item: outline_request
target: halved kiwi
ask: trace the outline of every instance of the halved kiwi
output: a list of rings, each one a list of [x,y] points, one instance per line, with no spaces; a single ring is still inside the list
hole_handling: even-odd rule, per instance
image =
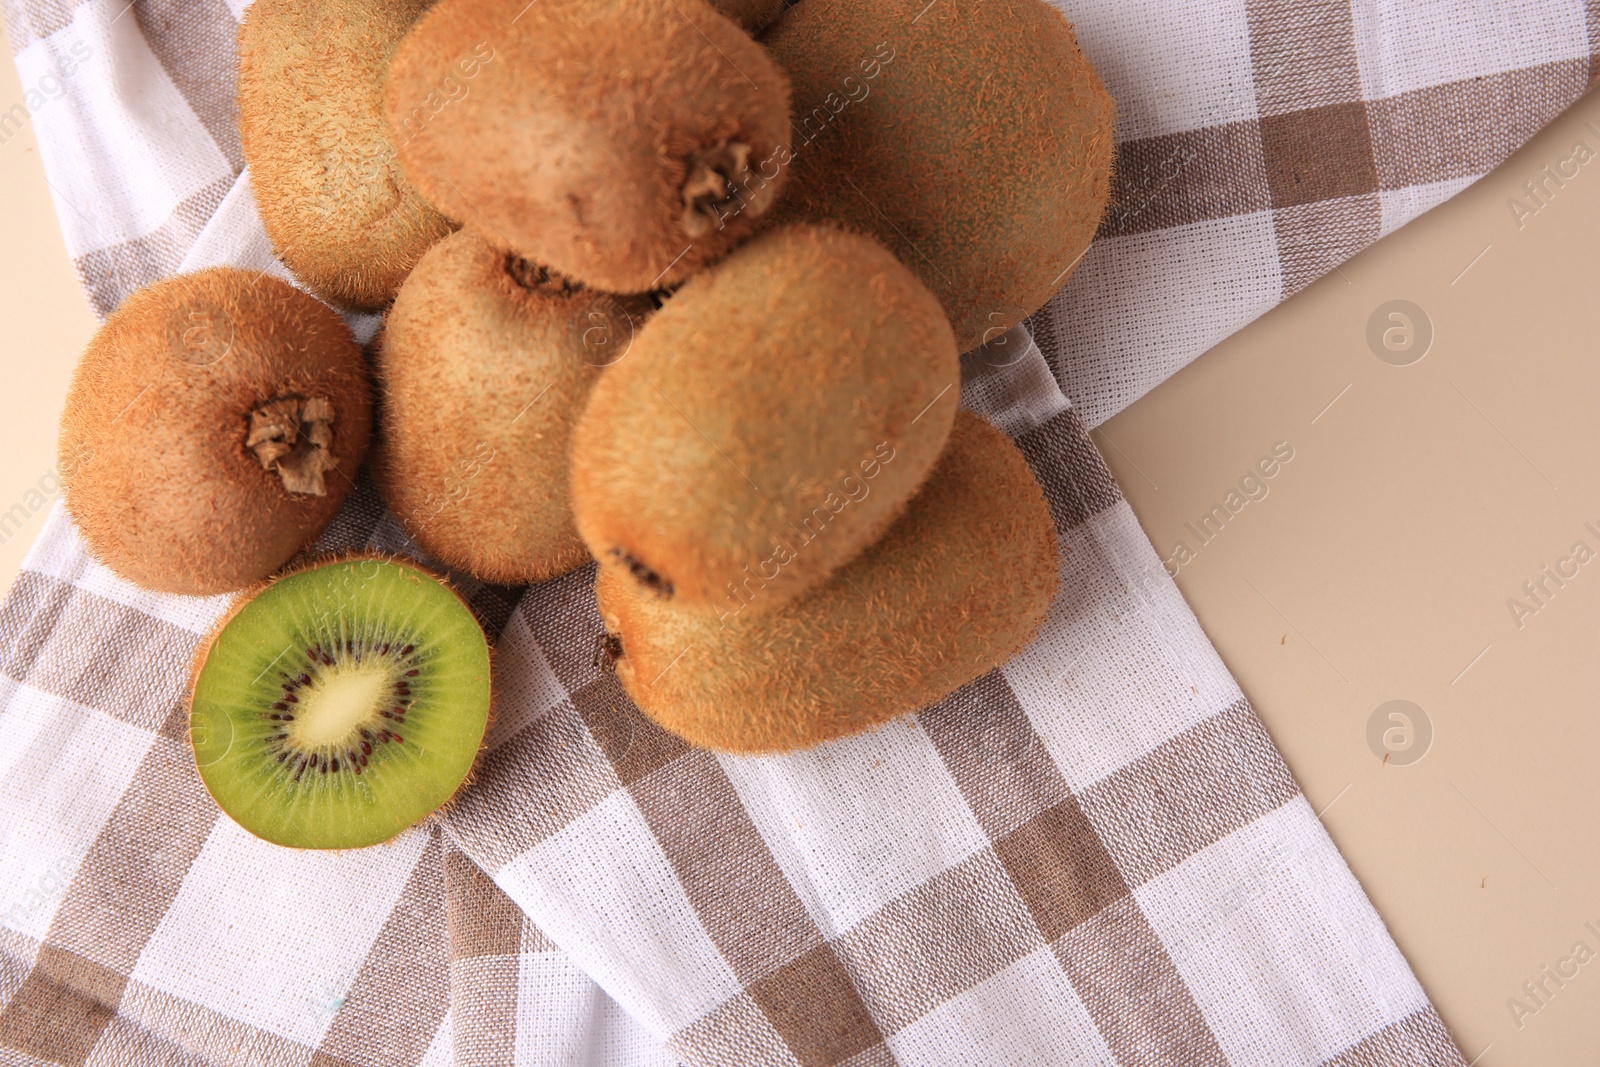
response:
[[[486,637],[469,608],[449,586],[413,563],[377,557],[356,557],[309,567],[276,580],[236,606],[197,657],[191,691],[191,740],[200,777],[223,811],[253,835],[277,844],[300,848],[335,849],[363,847],[388,840],[446,803],[466,780],[482,743],[490,710],[490,659]]]

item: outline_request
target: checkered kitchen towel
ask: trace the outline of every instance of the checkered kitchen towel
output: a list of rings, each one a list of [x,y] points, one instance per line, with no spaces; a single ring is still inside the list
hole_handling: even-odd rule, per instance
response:
[[[597,620],[584,571],[525,591],[464,584],[498,643],[501,710],[478,781],[449,814],[385,846],[338,855],[282,851],[250,838],[217,812],[198,783],[185,745],[181,685],[192,650],[223,603],[144,594],[96,566],[57,507],[0,614],[0,1064],[415,1064],[1462,1064],[1459,1053],[1122,500],[1085,431],[1323,270],[1483,173],[1585,90],[1595,65],[1600,8],[1576,3],[1290,4],[1239,0],[1068,0],[1064,5],[1120,105],[1117,205],[1065,293],[999,347],[967,358],[963,401],[1017,436],[1049,496],[1063,546],[1063,588],[1040,638],[1016,660],[923,713],[805,754],[750,759],[694,751],[653,727],[589,661]],[[239,0],[4,0],[26,98],[0,115],[0,141],[32,121],[70,250],[101,314],[133,288],[177,270],[223,262],[270,267],[241,166],[232,113],[232,42]],[[409,547],[365,482],[319,546]]]

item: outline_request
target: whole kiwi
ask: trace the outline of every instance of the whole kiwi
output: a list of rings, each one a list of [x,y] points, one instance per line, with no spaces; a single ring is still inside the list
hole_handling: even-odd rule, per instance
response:
[[[943,302],[963,351],[998,336],[1046,303],[1065,281],[1093,238],[1109,195],[1114,105],[1061,12],[1043,0],[982,0],[929,4],[924,0],[806,0],[783,13],[762,39],[792,79],[794,99],[793,172],[776,217],[839,221],[877,237],[919,275]]]
[[[391,49],[432,0],[257,0],[247,8],[240,26],[238,100],[241,143],[261,220],[279,258],[315,293],[343,306],[370,311],[386,305],[423,252],[452,229],[450,222],[424,201],[403,175],[390,140],[381,101]],[[448,57],[462,62],[457,83],[480,62],[479,56]]]
[[[385,501],[422,548],[441,562],[485,580],[513,584],[547,579],[580,565],[590,558],[573,525],[568,488],[568,445],[571,431],[602,368],[623,357],[651,305],[645,298],[619,298],[585,290],[494,246],[464,229],[432,247],[406,281],[387,315],[377,357],[382,419],[374,472]]]
[[[957,417],[947,450],[926,485],[884,537],[811,594],[762,615],[742,615],[718,621],[652,596],[616,570],[601,568],[596,593],[615,670],[629,696],[656,722],[694,744],[727,752],[769,752],[800,748],[856,732],[937,700],[1007,660],[1029,640],[1044,617],[1057,585],[1057,548],[1050,512],[1030,469],[1010,438],[964,410]]]
[[[602,567],[625,572],[656,596],[712,615],[770,610],[816,586],[880,535],[923,481],[944,446],[958,401],[959,363],[951,331],[931,293],[885,249],[867,237],[822,227],[802,225],[765,232],[683,286],[640,333],[631,352],[598,382],[573,438],[572,483],[578,530]]]
[[[237,590],[270,574],[311,543],[331,519],[353,484],[369,441],[371,388],[363,355],[344,324],[328,306],[274,277],[225,267],[168,278],[130,295],[97,332],[76,369],[62,416],[59,453],[66,503],[94,555],[119,575],[155,592],[214,594]]]
[[[788,83],[761,45],[701,0],[444,0],[421,19],[394,55],[387,98],[388,112],[407,171],[433,203],[510,248],[584,285],[622,294],[672,286],[722,255],[755,229],[782,184],[788,135]],[[424,103],[462,56],[491,41],[495,55],[449,106],[436,114]]]

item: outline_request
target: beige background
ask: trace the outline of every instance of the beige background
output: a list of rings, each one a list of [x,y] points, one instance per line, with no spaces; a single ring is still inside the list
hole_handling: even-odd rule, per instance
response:
[[[1376,245],[1210,352],[1103,427],[1095,436],[1158,551],[1167,559],[1181,540],[1192,550],[1176,581],[1263,719],[1304,789],[1471,1059],[1486,1067],[1591,1067],[1600,1062],[1600,531],[1600,96],[1591,94],[1485,180]],[[1409,367],[1381,362],[1366,340],[1373,311],[1394,298],[1412,301],[1434,328],[1431,349]],[[1382,703],[1411,700],[1433,725],[1431,747],[1406,766],[1405,722],[1392,722],[1390,763],[1367,745],[1367,721]],[[1280,441],[1295,455],[1265,484],[1267,495],[1227,515],[1225,494]],[[1559,188],[1547,179],[1546,204],[1516,224],[1508,199],[1534,207],[1522,186],[1569,158],[1580,140],[1595,156]],[[1521,589],[1582,542],[1596,556],[1538,606]],[[1596,955],[1560,985],[1545,976],[1582,940]],[[1190,529],[1217,503],[1225,506],[1205,545]],[[1515,618],[1506,602],[1518,596],[1536,612]],[[1544,980],[1541,1006],[1521,986]]]
[[[1209,353],[1096,434],[1158,551],[1186,542],[1194,555],[1178,568],[1177,581],[1258,711],[1469,1056],[1485,1067],[1559,1067],[1600,1062],[1600,955],[1559,986],[1544,976],[1581,940],[1600,954],[1600,725],[1597,720],[1600,557],[1516,627],[1505,602],[1582,540],[1600,551],[1600,468],[1593,428],[1600,405],[1600,159],[1587,165],[1518,228],[1505,201],[1582,139],[1600,153],[1600,100],[1589,98],[1486,181],[1378,245]],[[8,586],[43,519],[39,490],[54,465],[55,426],[74,360],[95,327],[66,256],[30,130],[0,145],[0,320],[5,326],[6,417],[0,423],[0,517],[23,505],[0,530],[0,586]],[[1425,357],[1407,367],[1380,362],[1366,342],[1368,318],[1389,299],[1414,301],[1436,334]],[[1365,739],[1371,713],[1389,699],[1414,701],[1434,733],[1422,760],[1385,765]],[[1295,452],[1204,545],[1188,530],[1280,441]],[[14,69],[0,62],[0,111],[22,97]],[[1521,986],[1543,979],[1550,994],[1533,1002]],[[1529,1007],[1517,1026],[1507,1001],[1516,996]]]
[[[4,339],[0,433],[0,587],[8,589],[54,498],[56,427],[75,360],[97,325],[79,286],[58,226],[30,124],[0,144],[0,276],[0,326]],[[23,91],[0,28],[0,114],[23,99]]]

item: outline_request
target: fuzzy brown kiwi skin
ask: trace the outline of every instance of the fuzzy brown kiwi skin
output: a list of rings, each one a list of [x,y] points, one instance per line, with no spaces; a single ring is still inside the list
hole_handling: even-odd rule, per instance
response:
[[[423,251],[452,230],[453,224],[427,203],[406,178],[390,143],[381,101],[389,57],[395,45],[432,0],[258,0],[246,10],[239,31],[239,130],[257,207],[276,254],[315,293],[341,306],[374,311],[387,304]]]
[[[387,94],[388,115],[407,174],[439,208],[587,287],[629,294],[675,285],[726,253],[759,227],[786,177],[789,93],[787,79],[761,46],[704,0],[615,0],[606,4],[544,3],[527,6],[524,0],[441,0],[415,27],[395,52]],[[465,94],[435,115],[425,102],[451,70],[450,62],[487,40],[495,49]]]
[[[573,525],[568,480],[568,441],[591,389],[609,364],[625,358],[635,332],[654,308],[645,297],[614,297],[584,289],[499,249],[468,229],[431,248],[406,282],[388,314],[376,361],[383,416],[373,467],[383,499],[430,558],[484,580],[508,585],[544,581],[582,565],[590,558]]]
[[[757,34],[777,18],[785,6],[785,0],[711,0],[713,6],[723,15],[739,25],[749,33]]]
[[[270,574],[312,543],[340,507],[364,458],[371,431],[371,383],[361,351],[338,316],[324,304],[275,277],[226,267],[165,279],[129,296],[96,333],[75,371],[62,418],[58,453],[67,506],[95,556],[121,576],[153,591],[197,595],[233,592]],[[316,397],[332,402],[331,469],[324,472],[324,495],[290,491],[281,473],[264,467],[259,453],[247,445],[253,413],[276,399]]]
[[[572,439],[572,495],[579,533],[603,567],[620,571],[673,603],[714,616],[728,610],[767,612],[817,586],[887,529],[938,459],[957,407],[959,367],[953,336],[934,296],[894,257],[868,237],[802,224],[765,232],[680,289],[640,333],[631,352],[598,382]]]
[[[963,352],[1004,332],[1041,307],[1064,285],[1095,234],[1110,194],[1114,105],[1061,12],[1043,0],[984,0],[927,7],[926,0],[806,0],[781,14],[761,39],[793,80],[795,136],[792,176],[773,218],[829,220],[872,234],[899,256],[942,300]]]
[[[1030,640],[1045,616],[1058,584],[1057,543],[1049,508],[1025,460],[1010,439],[975,415],[960,412],[945,455],[924,488],[884,538],[808,595],[767,614],[718,620],[676,608],[609,568],[600,568],[596,595],[618,679],[638,706],[660,725],[695,745],[718,751],[746,753],[789,751],[866,730],[890,718],[931,704],[1011,658]]]
[[[476,618],[470,604],[448,577],[412,558],[390,553],[363,551],[350,553],[329,553],[306,557],[278,573],[236,593],[230,601],[227,609],[213,624],[197,647],[190,663],[184,687],[184,706],[192,724],[189,735],[190,753],[194,758],[192,723],[194,694],[199,675],[217,639],[230,622],[261,593],[278,582],[308,571],[336,565],[369,561],[402,565],[432,579],[445,588]],[[498,690],[493,681],[496,650],[493,634],[483,631],[490,662],[490,700],[483,738],[472,767],[450,799],[427,815],[397,832],[390,840],[426,819],[451,807],[473,781],[478,765],[487,749],[487,739],[497,712]],[[319,849],[308,846],[286,845],[260,837],[241,824],[235,824],[254,836],[278,847],[337,854],[358,849]],[[197,775],[214,803],[218,803],[202,776]]]

